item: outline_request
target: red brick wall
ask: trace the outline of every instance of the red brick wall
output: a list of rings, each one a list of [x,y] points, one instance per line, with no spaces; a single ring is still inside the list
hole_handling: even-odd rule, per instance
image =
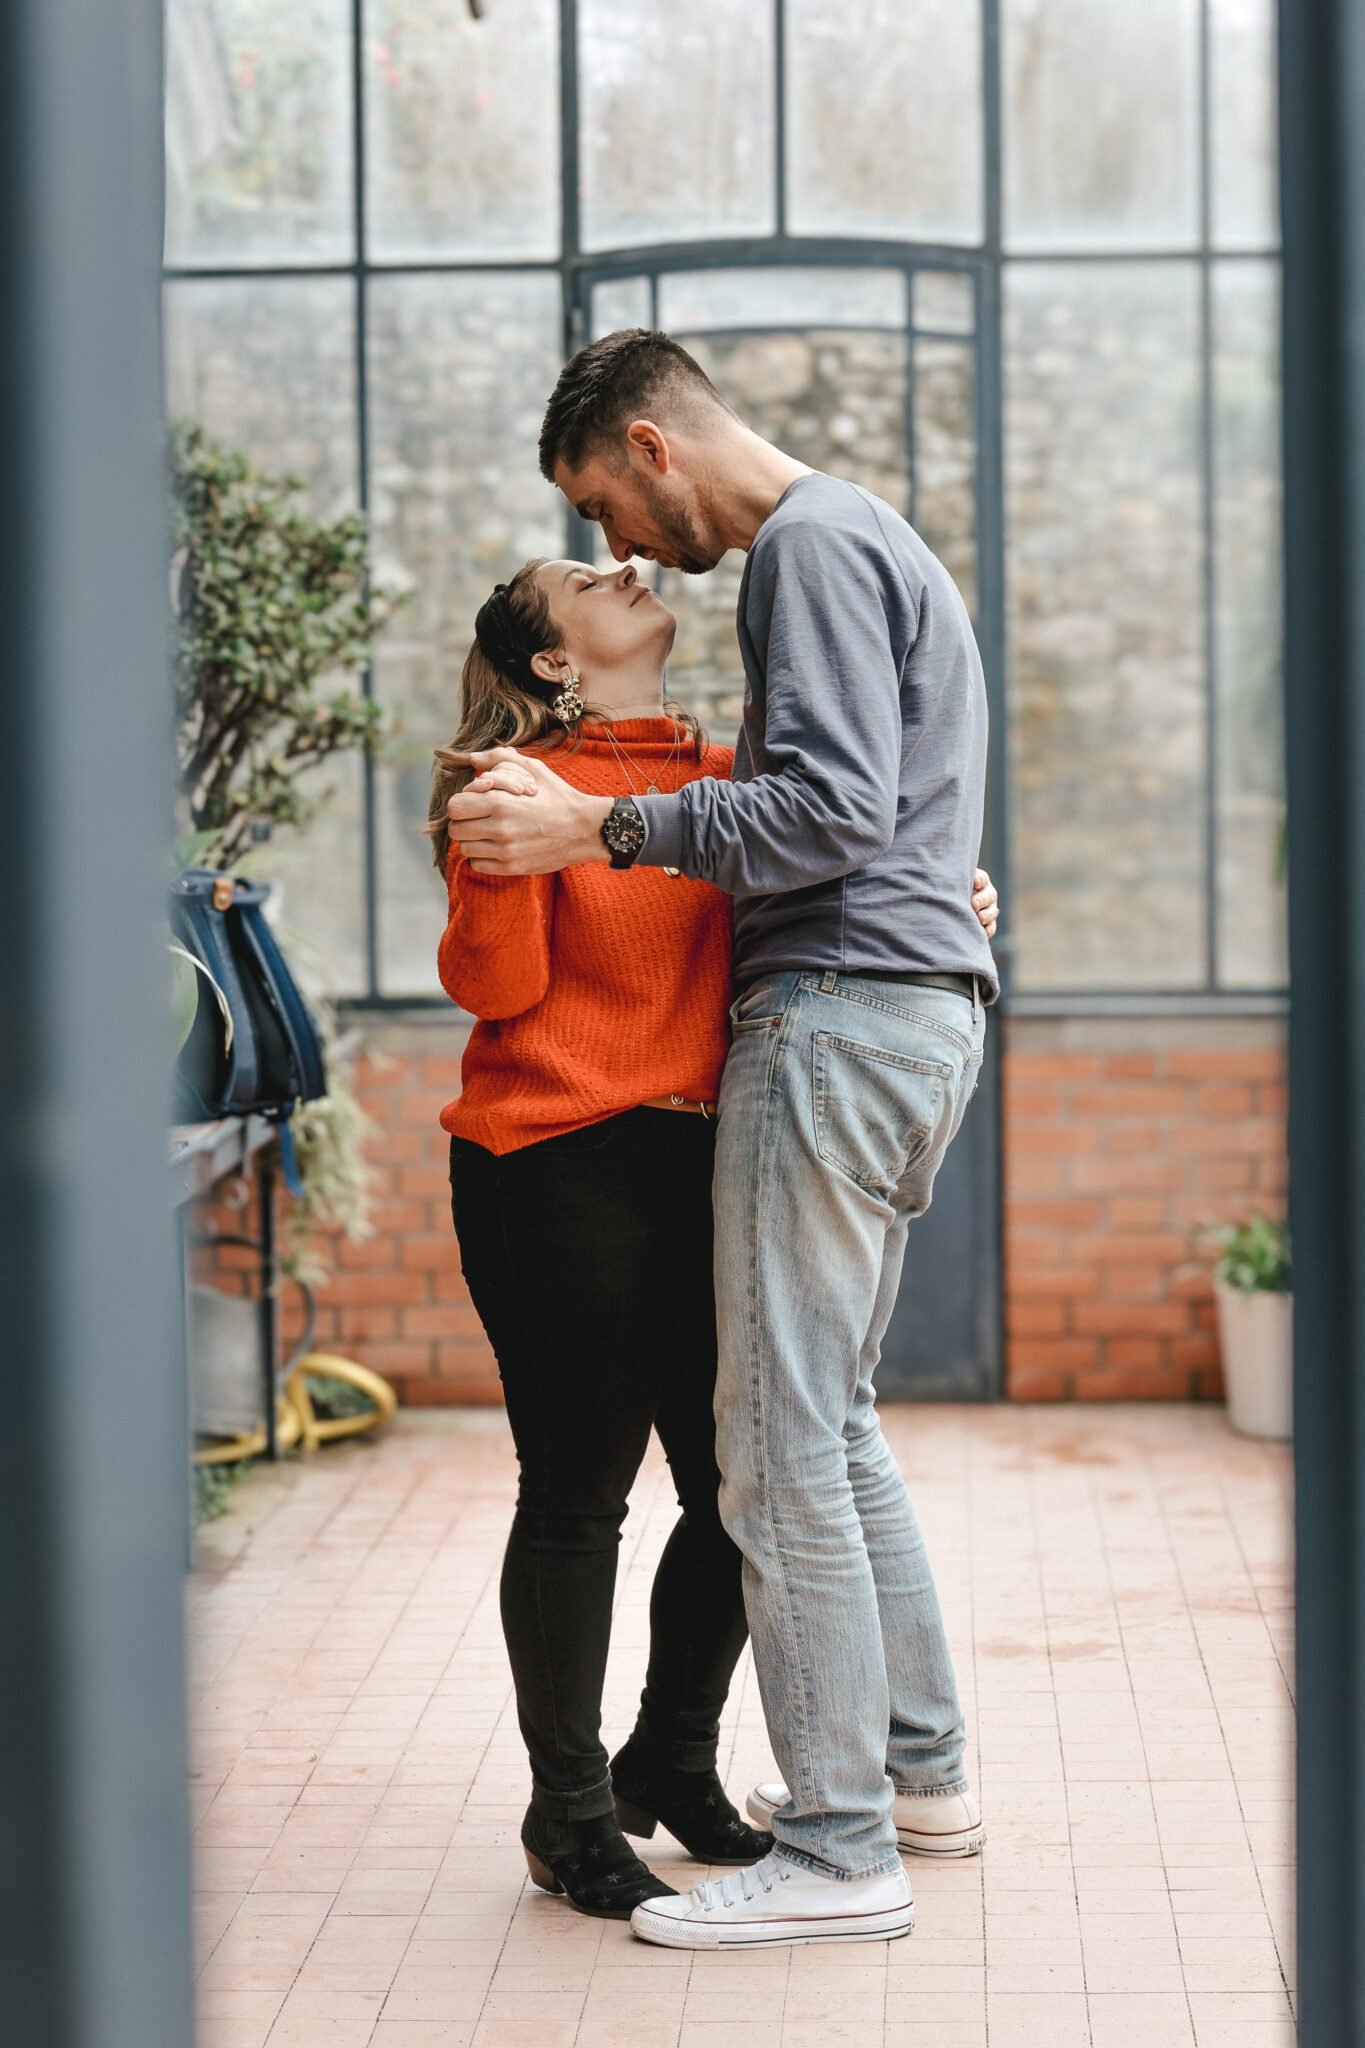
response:
[[[354,1244],[329,1236],[320,1246],[333,1269],[320,1291],[316,1348],[356,1359],[387,1377],[407,1404],[489,1403],[501,1400],[495,1365],[461,1276],[450,1214],[447,1137],[437,1121],[441,1106],[459,1092],[459,1069],[466,1028],[444,1016],[425,1023],[378,1024],[364,1033],[368,1051],[356,1064],[357,1091],[379,1134],[373,1149],[376,1197],[372,1237]],[[200,1214],[199,1226],[250,1231],[255,1223],[217,1203]],[[298,1328],[294,1290],[284,1289],[284,1337],[290,1342]],[[251,1264],[248,1255],[224,1252],[217,1257],[220,1269]]]
[[[1213,1398],[1221,1389],[1206,1239],[1209,1228],[1258,1207],[1278,1211],[1285,1185],[1283,1028],[1276,1019],[1073,1019],[1013,1019],[1004,1027],[1006,1386],[1015,1400]],[[329,1243],[334,1275],[321,1291],[317,1342],[385,1373],[408,1404],[497,1402],[496,1369],[461,1278],[449,1211],[446,1138],[436,1121],[440,1107],[457,1092],[464,1028],[447,1018],[372,1026],[357,1077],[362,1100],[377,1125],[375,1235],[363,1244]],[[225,1230],[250,1226],[221,1204],[209,1213]],[[221,1270],[249,1263],[245,1255],[223,1253]]]
[[[1017,1400],[1216,1397],[1222,1388],[1210,1276],[1209,1231],[1258,1207],[1276,1214],[1284,1203],[1286,1176],[1283,1024],[1277,1019],[1071,1019],[1013,1019],[1006,1027],[1004,1144],[1007,1392]]]
[[[373,1050],[358,1062],[356,1081],[362,1103],[382,1134],[375,1148],[378,1198],[373,1217],[375,1236],[358,1244],[337,1243],[329,1249],[336,1269],[322,1296],[335,1321],[335,1347],[389,1377],[406,1404],[498,1402],[500,1391],[493,1359],[463,1281],[451,1219],[448,1171],[449,1139],[437,1122],[441,1107],[459,1092],[459,1066],[467,1029],[443,1017],[433,1023],[392,1026],[366,1034]]]

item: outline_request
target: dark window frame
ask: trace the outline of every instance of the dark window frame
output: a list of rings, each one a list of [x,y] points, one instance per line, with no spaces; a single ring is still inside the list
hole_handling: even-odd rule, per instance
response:
[[[790,235],[786,229],[786,0],[770,0],[774,16],[775,225],[773,234],[586,251],[581,247],[578,174],[578,0],[560,0],[560,255],[548,259],[384,261],[368,250],[364,81],[365,0],[349,0],[353,49],[351,84],[354,256],[351,262],[174,265],[164,271],[172,282],[318,277],[353,280],[358,503],[368,513],[370,489],[368,290],[371,278],[504,272],[557,274],[561,288],[563,348],[566,358],[587,338],[592,286],[608,280],[686,270],[791,266],[898,269],[907,278],[905,336],[912,364],[915,330],[909,285],[916,269],[954,270],[974,280],[976,319],[973,335],[950,337],[971,347],[974,359],[978,589],[977,628],[987,674],[993,728],[991,785],[983,855],[1007,895],[1011,870],[1008,822],[1001,305],[1006,267],[1031,264],[1183,264],[1199,270],[1199,422],[1205,738],[1204,955],[1202,980],[1179,989],[1078,987],[1032,991],[1012,988],[1008,926],[999,945],[1008,1006],[1019,1014],[1103,1014],[1278,1011],[1286,1002],[1283,986],[1231,988],[1218,984],[1218,731],[1213,340],[1214,265],[1279,262],[1279,247],[1219,249],[1212,242],[1212,0],[1198,0],[1199,234],[1191,248],[1006,251],[1002,229],[1002,91],[999,0],[981,0],[984,180],[983,240],[974,246],[902,239]],[[346,1009],[403,1012],[442,1006],[441,997],[386,994],[382,988],[380,929],[383,915],[377,845],[375,764],[364,765],[364,992],[346,999]],[[591,552],[590,532],[566,510],[565,545],[570,552]],[[373,671],[366,668],[362,687],[374,694]],[[913,368],[907,413],[913,423]]]

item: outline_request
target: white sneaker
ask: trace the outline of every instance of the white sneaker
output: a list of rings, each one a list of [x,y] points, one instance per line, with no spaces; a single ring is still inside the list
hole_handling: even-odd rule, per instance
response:
[[[691,1949],[744,1948],[840,1941],[880,1941],[907,1935],[915,1923],[911,1890],[904,1869],[867,1878],[836,1880],[770,1854],[756,1863],[701,1885],[685,1895],[656,1897],[636,1907],[630,1917],[633,1933],[662,1946]]]
[[[960,1858],[978,1853],[986,1839],[978,1804],[969,1790],[932,1796],[896,1793],[893,1814],[899,1848],[904,1852],[942,1858]],[[788,1790],[783,1783],[768,1783],[755,1786],[746,1800],[746,1811],[755,1823],[771,1831],[776,1810],[788,1801]]]

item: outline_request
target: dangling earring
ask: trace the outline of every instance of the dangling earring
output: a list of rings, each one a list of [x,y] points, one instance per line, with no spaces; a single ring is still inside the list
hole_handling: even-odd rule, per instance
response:
[[[553,715],[567,726],[573,726],[581,717],[584,710],[584,702],[580,689],[579,678],[570,672],[565,676],[559,692],[552,701],[550,707]]]

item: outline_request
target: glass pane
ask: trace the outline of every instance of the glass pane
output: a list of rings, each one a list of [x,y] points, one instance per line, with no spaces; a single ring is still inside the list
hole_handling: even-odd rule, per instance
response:
[[[951,342],[919,339],[914,344],[914,469],[913,524],[953,576],[970,611],[976,613],[976,577],[975,439],[972,349]]]
[[[1195,244],[1198,232],[1198,0],[1146,0],[1146,5],[1095,5],[1093,0],[1003,0],[1004,194],[1007,244],[1034,249],[1183,247]]]
[[[1284,825],[1278,321],[1280,279],[1275,265],[1239,263],[1215,266],[1213,277],[1215,512],[1219,981],[1229,987],[1278,987],[1287,979],[1282,833]]]
[[[279,888],[279,933],[312,985],[331,997],[368,993],[365,941],[364,867],[365,804],[363,759],[355,754],[325,764],[300,780],[321,807],[314,819],[297,832],[284,833],[262,853],[259,866]]]
[[[175,265],[349,260],[353,255],[352,37],[350,0],[201,0],[201,5],[168,5],[166,23],[167,261]]]
[[[906,343],[904,333],[862,332],[845,328],[819,328],[802,332],[700,336],[680,331],[677,336],[696,356],[722,393],[749,425],[802,461],[861,483],[906,513]],[[669,675],[673,694],[699,712],[714,738],[732,739],[742,710],[743,678],[736,639],[735,610],[744,557],[732,552],[710,576],[690,577],[664,571],[659,588],[680,619]]]
[[[1274,0],[1210,0],[1212,228],[1216,246],[1265,248],[1277,245],[1279,237]]]
[[[462,0],[368,0],[365,54],[370,240],[374,253],[386,259],[547,258],[557,255],[560,241],[559,0],[499,0],[477,20]]]
[[[605,282],[594,287],[592,298],[592,330],[594,339],[624,329],[636,327],[650,329],[653,325],[651,282],[648,277],[631,277]]]
[[[983,231],[982,41],[979,0],[851,0],[835,8],[825,0],[787,0],[788,156],[789,225],[797,233],[866,235],[966,243],[980,242]]]
[[[905,274],[899,270],[775,267],[756,270],[725,269],[665,274],[659,280],[659,325],[670,333],[800,326],[905,327]]]
[[[293,473],[306,481],[309,509],[329,517],[354,508],[358,498],[354,362],[354,287],[344,278],[175,282],[167,287],[165,329],[168,409],[172,418],[194,420],[272,474]],[[282,917],[290,933],[307,933],[322,985],[334,994],[359,994],[365,987],[362,771],[358,760],[346,758],[324,765],[305,781],[311,795],[332,792],[318,816],[299,832],[284,831],[262,852],[261,867],[283,887]]]
[[[579,0],[580,192],[583,246],[593,248],[770,232],[774,229],[774,68],[772,7],[736,7],[731,0],[635,0],[627,16],[610,0]]]
[[[1206,759],[1197,267],[1133,264],[1015,265],[1006,270],[1006,554],[1010,659],[1010,744],[1018,985],[1025,989],[1185,987],[1204,983]]]
[[[914,324],[917,329],[951,333],[969,334],[974,331],[975,321],[973,279],[962,272],[918,271],[914,274],[912,299]]]
[[[165,292],[165,335],[168,408],[172,418],[194,419],[273,473],[292,473],[306,481],[314,509],[331,515],[354,508],[358,501],[355,389],[354,287],[347,278],[172,281]]]
[[[492,587],[529,557],[562,553],[565,527],[562,502],[538,473],[537,444],[543,409],[562,362],[560,285],[556,275],[489,274],[376,278],[370,296],[372,517],[381,572],[414,584],[414,596],[377,652],[376,679],[380,697],[402,713],[404,733],[378,783],[381,985],[390,996],[438,992],[434,955],[442,924],[443,896],[421,828],[426,816],[431,750],[451,737],[458,721],[459,676],[472,636],[475,612]]]

